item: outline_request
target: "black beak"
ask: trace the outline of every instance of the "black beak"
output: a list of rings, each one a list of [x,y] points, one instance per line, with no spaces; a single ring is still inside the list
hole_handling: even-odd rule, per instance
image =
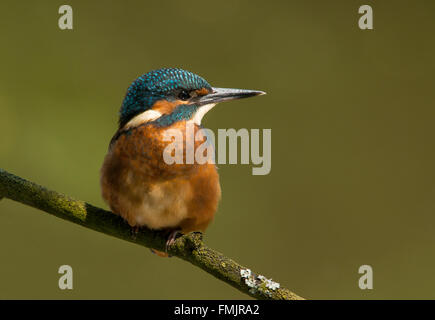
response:
[[[262,91],[250,90],[240,89],[218,88],[212,88],[213,92],[212,93],[199,97],[197,104],[200,106],[208,104],[215,104],[221,102],[250,97],[267,94]]]

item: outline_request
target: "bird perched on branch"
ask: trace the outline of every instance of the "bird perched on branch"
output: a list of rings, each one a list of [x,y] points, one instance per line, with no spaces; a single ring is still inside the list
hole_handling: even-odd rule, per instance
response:
[[[174,241],[178,232],[185,233],[196,231],[204,232],[214,216],[221,194],[218,172],[213,161],[187,163],[188,152],[194,152],[206,138],[192,141],[192,136],[185,133],[190,125],[196,134],[200,131],[202,117],[219,102],[261,95],[262,91],[216,88],[210,86],[208,82],[201,77],[185,70],[173,68],[167,68],[149,72],[137,78],[128,89],[120,110],[119,127],[112,139],[101,170],[101,180],[102,196],[114,213],[120,215],[134,228],[145,226],[152,229],[161,229],[168,230],[168,246]],[[184,141],[176,146],[175,154],[181,150],[183,162],[169,163],[165,159],[164,152],[172,141],[165,138],[169,129],[179,130],[182,134]],[[167,256],[165,252],[153,251],[161,256]],[[192,143],[192,150],[187,150],[188,143]]]

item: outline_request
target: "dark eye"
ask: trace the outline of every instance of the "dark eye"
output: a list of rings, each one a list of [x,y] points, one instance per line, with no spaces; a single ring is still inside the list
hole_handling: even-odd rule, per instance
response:
[[[188,91],[184,90],[182,90],[178,95],[179,99],[184,100],[188,100],[190,97],[190,95]]]

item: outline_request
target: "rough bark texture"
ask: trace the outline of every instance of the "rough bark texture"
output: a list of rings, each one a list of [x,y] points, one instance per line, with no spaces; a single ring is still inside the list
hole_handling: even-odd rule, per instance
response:
[[[167,234],[163,232],[142,228],[137,233],[133,233],[129,225],[120,217],[110,212],[91,205],[83,201],[73,199],[65,195],[50,190],[0,169],[0,200],[4,197],[11,199],[44,211],[58,217],[97,231],[150,248],[154,248],[161,251],[165,251],[165,246]],[[292,300],[298,300],[303,299],[289,290],[282,287],[277,288],[277,282],[272,282],[244,267],[220,253],[206,246],[202,240],[202,233],[194,232],[177,238],[174,244],[168,249],[168,253],[189,262],[241,291],[257,299]]]

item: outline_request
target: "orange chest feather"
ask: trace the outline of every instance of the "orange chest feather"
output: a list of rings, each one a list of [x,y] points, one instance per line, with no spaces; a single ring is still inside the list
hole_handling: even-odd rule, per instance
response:
[[[101,184],[104,198],[114,212],[120,214],[132,225],[146,225],[151,228],[170,228],[177,227],[185,232],[205,229],[215,213],[221,193],[218,174],[215,165],[211,163],[199,164],[167,164],[163,158],[163,152],[171,141],[164,141],[163,137],[165,128],[145,126],[140,126],[120,135],[117,140],[113,142],[103,164],[101,175]],[[175,128],[185,132],[185,122],[179,122]],[[196,149],[203,141],[194,141],[193,144]],[[183,135],[183,142],[190,137]],[[199,128],[194,128],[196,133]]]
[[[194,155],[196,150],[204,143],[205,137],[198,133],[199,127],[195,125],[192,129],[191,134],[186,128],[186,121],[181,121],[170,127],[158,127],[150,125],[145,125],[134,128],[120,136],[113,144],[109,153],[112,153],[114,158],[119,159],[123,165],[136,170],[136,173],[145,175],[150,180],[157,179],[157,180],[173,178],[183,176],[188,177],[196,171],[200,165],[196,163],[188,163],[187,159],[186,152],[190,152]],[[176,152],[181,152],[182,156],[181,163],[168,163],[164,156],[165,152],[173,157]],[[171,131],[177,131],[178,135],[178,139],[170,134]],[[188,150],[188,146],[193,146],[192,150]],[[169,148],[171,144],[176,150]],[[210,151],[214,150],[211,147]]]

